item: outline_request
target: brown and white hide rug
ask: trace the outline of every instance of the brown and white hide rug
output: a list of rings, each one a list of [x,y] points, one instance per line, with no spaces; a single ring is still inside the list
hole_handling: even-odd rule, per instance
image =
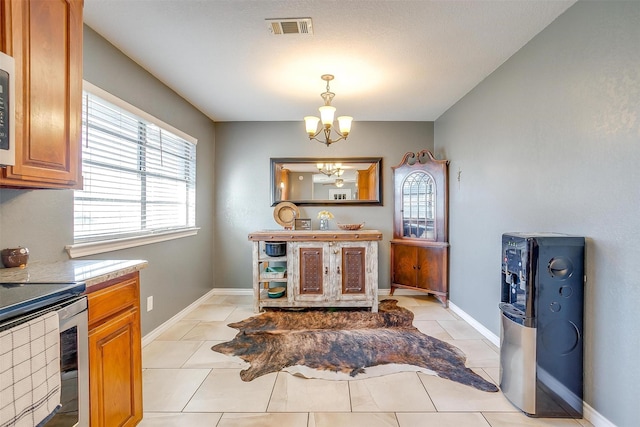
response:
[[[212,346],[212,350],[226,355],[237,356],[250,364],[249,368],[240,372],[242,381],[250,381],[260,376],[285,369],[295,374],[310,377],[333,379],[361,379],[367,370],[372,370],[381,365],[395,369],[380,374],[410,370],[426,372],[489,392],[496,392],[498,388],[466,367],[464,354],[454,346],[422,333],[412,325],[413,315],[411,311],[397,305],[397,300],[386,299],[380,303],[378,312],[342,310],[270,311],[227,325],[240,331],[233,340]],[[311,371],[349,374],[342,377],[312,374]]]

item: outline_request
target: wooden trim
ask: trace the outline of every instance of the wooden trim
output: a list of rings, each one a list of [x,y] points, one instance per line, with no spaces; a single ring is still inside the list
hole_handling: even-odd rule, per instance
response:
[[[251,241],[355,241],[367,241],[382,240],[382,233],[377,230],[344,231],[340,230],[322,231],[296,230],[270,230],[250,233],[247,238]]]

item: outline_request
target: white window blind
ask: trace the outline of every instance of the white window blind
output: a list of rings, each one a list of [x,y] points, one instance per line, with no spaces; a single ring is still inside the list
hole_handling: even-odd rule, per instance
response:
[[[196,141],[123,101],[111,98],[114,104],[86,90],[83,94],[83,135],[82,146],[83,190],[74,192],[74,243],[94,242],[135,237],[186,229],[195,227],[196,185]]]

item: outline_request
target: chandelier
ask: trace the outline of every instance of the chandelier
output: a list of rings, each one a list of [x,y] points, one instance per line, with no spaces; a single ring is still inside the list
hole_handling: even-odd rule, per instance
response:
[[[338,136],[338,139],[331,139],[331,132],[334,119],[335,107],[331,106],[331,102],[336,93],[330,92],[329,82],[334,79],[334,75],[326,74],[320,76],[322,80],[326,81],[326,91],[320,95],[324,101],[324,106],[319,108],[321,118],[313,116],[307,116],[304,118],[308,135],[310,140],[315,140],[328,146],[333,143],[347,138],[350,131],[353,118],[349,116],[342,116],[338,117],[339,130],[333,129]],[[324,133],[324,140],[316,138],[320,133]],[[321,129],[317,130],[319,121],[322,121]]]
[[[339,177],[344,173],[341,163],[317,163],[316,166],[319,172],[329,177],[335,175]]]

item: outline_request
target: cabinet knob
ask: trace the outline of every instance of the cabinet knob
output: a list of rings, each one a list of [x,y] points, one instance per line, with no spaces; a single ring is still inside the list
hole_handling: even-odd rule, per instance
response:
[[[415,271],[417,267],[414,265],[413,268]]]
[[[325,275],[329,274],[328,273],[328,267],[325,266]]]
[[[338,265],[337,270],[337,274],[341,274],[340,268]]]

